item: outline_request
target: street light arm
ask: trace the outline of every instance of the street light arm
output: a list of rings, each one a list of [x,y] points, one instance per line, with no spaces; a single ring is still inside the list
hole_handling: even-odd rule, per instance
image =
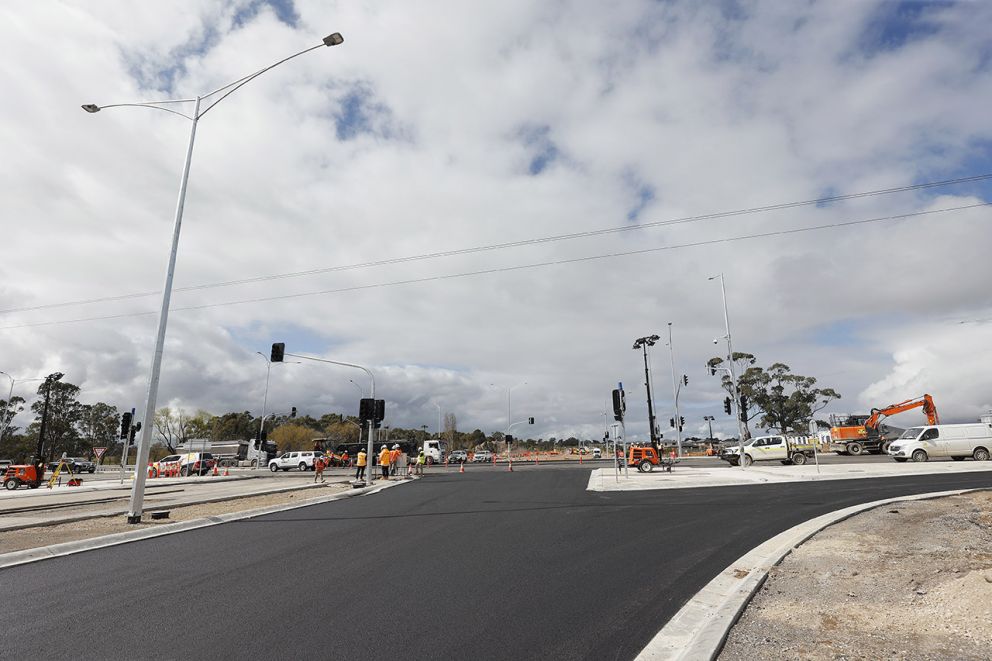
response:
[[[178,115],[188,120],[192,121],[194,118],[181,112],[163,107],[159,104],[174,103],[192,102],[196,99],[182,99],[180,100],[171,100],[158,102],[126,103],[110,104],[101,106],[97,106],[93,104],[86,104],[81,107],[88,112],[97,112],[104,109],[119,107],[142,107],[160,110],[173,114]]]
[[[227,89],[226,92],[200,112],[198,117],[202,117],[211,109],[237,90],[252,80],[275,67],[299,56],[325,46],[325,42],[318,45],[305,49],[244,77],[223,86],[203,96],[204,99]]]

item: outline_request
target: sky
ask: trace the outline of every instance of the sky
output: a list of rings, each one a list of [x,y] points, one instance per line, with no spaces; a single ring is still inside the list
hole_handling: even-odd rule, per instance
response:
[[[254,79],[205,113],[197,124],[157,404],[215,413],[261,410],[270,343],[286,342],[286,352],[369,367],[392,426],[436,428],[438,411],[456,414],[459,430],[505,431],[509,391],[511,422],[536,417],[520,436],[602,438],[611,389],[625,384],[630,438],[647,438],[642,354],[631,347],[639,336],[661,335],[649,354],[660,428],[671,438],[673,364],[689,381],[678,399],[688,435],[707,435],[704,416],[713,415],[716,435],[735,433],[717,380],[703,368],[708,358],[726,353],[723,303],[717,274],[723,273],[734,349],[755,354],[761,366],[781,361],[843,395],[823,413],[859,412],[930,393],[944,422],[968,422],[992,407],[991,208],[992,179],[765,210],[754,209],[992,174],[992,2],[867,2],[457,2],[199,1],[0,1],[0,82],[3,86],[0,203],[5,249],[0,264],[0,370],[16,378],[15,393],[32,399],[37,377],[59,370],[82,389],[81,400],[143,410],[190,120],[145,107],[115,107],[90,115],[79,107],[200,97],[340,32],[345,43],[303,54]],[[354,414],[370,380],[359,370],[304,360],[271,368],[268,411]],[[915,410],[890,420],[905,427],[924,420]],[[190,103],[166,106],[190,115]]]

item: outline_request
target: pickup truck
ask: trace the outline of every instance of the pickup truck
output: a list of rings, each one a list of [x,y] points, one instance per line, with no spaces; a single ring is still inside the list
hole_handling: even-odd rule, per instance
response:
[[[805,465],[809,459],[814,458],[814,447],[811,443],[778,435],[756,437],[745,443],[743,449],[744,453],[743,460],[745,467],[756,461],[766,461],[777,460],[786,465]],[[741,459],[741,450],[739,446],[727,448],[720,456],[732,466],[739,466]]]
[[[86,472],[93,474],[96,470],[96,465],[94,462],[81,458],[75,457],[77,458],[66,458],[65,463],[71,470],[75,474]],[[60,462],[57,460],[48,464],[48,470],[54,472],[58,466]]]

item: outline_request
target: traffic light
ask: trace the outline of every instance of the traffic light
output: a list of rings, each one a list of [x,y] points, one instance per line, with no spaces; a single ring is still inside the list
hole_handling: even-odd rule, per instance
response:
[[[747,422],[747,415],[748,401],[746,395],[742,394],[740,396],[740,405],[739,412],[741,420]]]
[[[709,365],[708,368],[711,376],[715,376],[716,372],[716,368],[712,365]]]
[[[130,412],[124,412],[121,417],[121,423],[119,439],[128,439],[129,430],[131,425],[132,415]]]
[[[620,389],[615,389],[612,391],[613,407],[615,420],[623,422],[625,410],[625,402],[624,391]]]
[[[681,432],[684,426],[685,420],[684,416],[680,416],[680,420],[678,429],[680,430]]]
[[[136,433],[141,430],[142,426],[142,422],[138,422],[131,426],[129,438],[130,443],[133,444]]]
[[[671,417],[670,420],[670,428],[674,428],[675,426],[675,422],[674,417]]]
[[[291,409],[290,418],[295,418],[297,414],[297,407],[293,406]]]
[[[535,418],[533,417],[529,417],[528,420],[528,424],[532,425],[535,424]]]
[[[273,343],[271,349],[270,362],[283,362],[284,358],[285,343]]]
[[[360,401],[360,405],[359,418],[363,426],[370,420],[374,418],[375,400],[370,398],[362,398]]]
[[[726,397],[724,401],[724,409],[727,415],[732,415],[732,401],[730,397]]]
[[[505,440],[507,444],[511,444],[515,441],[513,436],[509,434],[505,436]]]
[[[687,375],[683,375],[683,385],[687,386],[688,384],[688,377]]]
[[[380,428],[381,423],[384,419],[385,413],[385,404],[384,400],[380,399],[379,400],[375,400],[373,409],[374,425],[376,429]]]

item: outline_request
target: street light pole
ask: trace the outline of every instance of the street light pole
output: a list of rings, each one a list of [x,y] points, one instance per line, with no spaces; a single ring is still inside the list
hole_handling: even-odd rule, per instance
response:
[[[712,280],[719,278],[721,285],[722,294],[725,317],[726,338],[728,357],[728,369],[731,381],[732,390],[733,406],[737,413],[737,422],[739,434],[740,460],[741,467],[745,468],[744,455],[744,447],[745,437],[743,421],[743,413],[740,408],[740,398],[734,365],[731,332],[729,320],[724,274],[720,273],[707,279]]]
[[[674,348],[672,336],[672,322],[668,322],[669,338],[668,345],[670,349],[672,380],[673,396],[675,416],[673,420],[675,424],[678,457],[682,458],[681,429],[681,418],[679,413],[678,398],[680,388],[676,382],[676,375],[674,353]]]
[[[164,345],[179,240],[191,161],[198,122],[202,116],[238,89],[260,75],[284,62],[321,47],[337,45],[343,42],[343,37],[337,32],[322,39],[322,44],[308,48],[202,96],[197,96],[192,99],[173,99],[162,101],[100,105],[85,103],[82,107],[87,113],[96,113],[105,108],[129,106],[145,107],[164,111],[184,117],[191,121],[190,135],[180,182],[179,192],[175,215],[171,250],[167,268],[149,380],[137,457],[135,480],[132,490],[127,516],[128,523],[139,523],[141,519],[147,471],[142,468],[148,462]],[[164,106],[192,102],[194,112],[190,115]],[[201,111],[201,102],[216,94],[221,94],[218,98]]]
[[[266,417],[267,396],[269,385],[269,380],[271,369],[271,361],[261,352],[255,352],[265,360],[267,366],[265,386],[263,398],[263,404],[261,412],[260,425],[256,445],[256,460],[254,468],[257,469],[261,468],[265,415]]]
[[[439,441],[441,438],[441,406],[435,402],[434,405],[437,409],[438,416],[437,431],[437,437]]]
[[[714,416],[707,415],[703,418],[707,422],[709,429],[708,441],[713,442],[712,421],[715,419]]]

